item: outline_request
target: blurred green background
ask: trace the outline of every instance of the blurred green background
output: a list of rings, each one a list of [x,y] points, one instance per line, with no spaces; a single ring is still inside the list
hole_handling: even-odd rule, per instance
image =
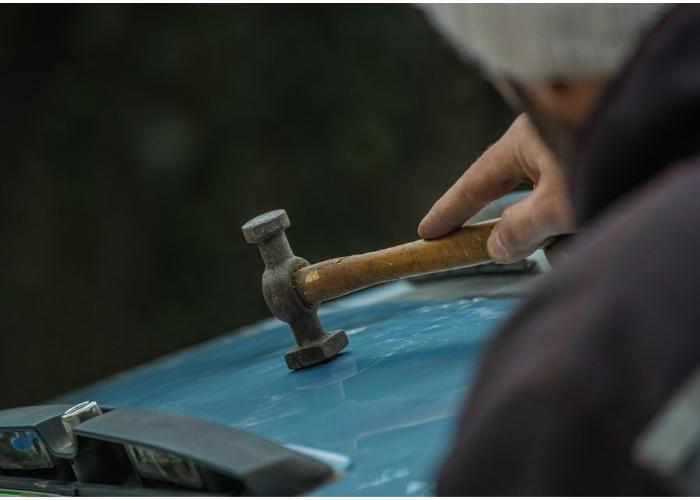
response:
[[[288,233],[294,252],[312,261],[379,248],[415,239],[417,223],[432,203],[505,128],[513,115],[474,69],[461,62],[415,7],[367,5],[37,6],[0,6],[1,119],[0,258],[0,407],[32,403],[268,316],[259,285],[262,263],[256,248],[245,243],[239,228],[250,217],[274,208],[286,208],[293,223]]]

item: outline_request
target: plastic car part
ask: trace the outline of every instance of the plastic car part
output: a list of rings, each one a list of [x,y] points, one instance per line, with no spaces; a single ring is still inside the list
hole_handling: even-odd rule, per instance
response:
[[[258,436],[227,426],[191,417],[124,407],[111,410],[102,407],[103,413],[76,424],[69,433],[63,423],[65,413],[73,408],[69,405],[51,405],[0,411],[0,488],[62,494],[137,495],[158,494],[210,494],[284,496],[304,493],[329,481],[334,477],[334,470],[323,462]]]

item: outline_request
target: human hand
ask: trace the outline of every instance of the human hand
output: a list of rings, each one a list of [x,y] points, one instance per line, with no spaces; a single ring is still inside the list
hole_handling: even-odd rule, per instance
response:
[[[489,254],[497,262],[511,262],[527,257],[545,240],[552,236],[572,232],[574,228],[573,213],[566,179],[563,170],[539,136],[527,115],[523,114],[518,117],[502,137],[481,156],[433,206],[420,223],[418,229],[419,236],[425,239],[438,238],[460,227],[472,216],[491,201],[510,192],[521,183],[531,183],[534,187],[533,191],[523,199],[505,209],[498,224],[494,228],[487,244]]]

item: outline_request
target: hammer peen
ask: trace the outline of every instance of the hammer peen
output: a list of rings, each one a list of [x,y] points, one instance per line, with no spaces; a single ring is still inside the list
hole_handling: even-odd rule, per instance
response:
[[[317,309],[320,302],[374,285],[398,279],[485,263],[491,261],[485,245],[497,219],[461,228],[441,238],[430,240],[419,240],[373,252],[331,259],[311,265],[305,260],[294,255],[285,234],[285,230],[291,224],[285,210],[274,210],[254,218],[242,226],[246,242],[258,244],[265,266],[262,281],[262,288],[265,301],[273,314],[292,328],[297,345],[285,355],[286,365],[293,370],[304,368],[328,360],[340,352],[349,343],[346,334],[341,330],[326,332],[317,315]]]

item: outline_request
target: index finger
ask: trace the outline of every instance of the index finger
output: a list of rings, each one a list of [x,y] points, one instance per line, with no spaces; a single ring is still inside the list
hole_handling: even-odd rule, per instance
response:
[[[442,236],[462,226],[464,222],[491,201],[510,192],[521,183],[527,180],[520,166],[513,146],[513,142],[509,136],[510,129],[504,137],[486,151],[456,182],[442,197],[438,199],[418,226],[418,233],[421,238],[430,239]]]

